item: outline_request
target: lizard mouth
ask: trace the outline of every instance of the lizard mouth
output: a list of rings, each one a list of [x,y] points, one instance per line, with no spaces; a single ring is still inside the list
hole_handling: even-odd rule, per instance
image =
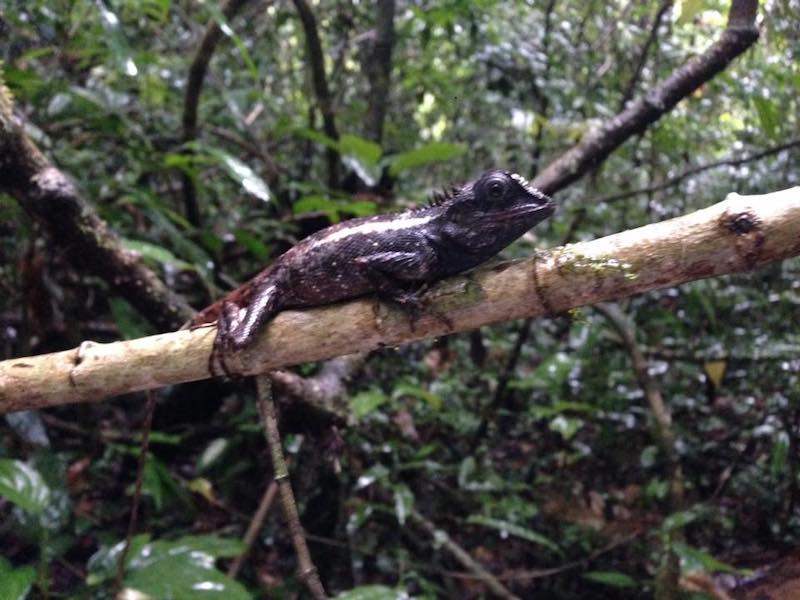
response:
[[[553,214],[555,210],[555,204],[550,200],[542,204],[526,204],[503,211],[494,217],[503,221],[528,217],[535,215],[541,219],[545,219]]]

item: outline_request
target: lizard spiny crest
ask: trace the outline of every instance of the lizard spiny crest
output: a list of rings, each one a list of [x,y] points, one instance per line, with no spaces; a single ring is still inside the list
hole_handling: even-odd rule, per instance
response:
[[[454,197],[460,192],[461,188],[453,185],[440,191],[435,191],[429,201],[425,206],[428,207],[433,207],[441,205]]]
[[[536,188],[532,186],[528,180],[519,174],[515,173],[507,172],[507,174],[524,188],[529,193],[539,199],[544,200],[548,198],[543,192]]]

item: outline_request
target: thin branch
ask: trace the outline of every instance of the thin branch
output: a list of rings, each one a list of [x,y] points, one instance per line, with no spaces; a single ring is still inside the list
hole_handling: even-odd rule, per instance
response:
[[[233,560],[227,572],[228,577],[235,579],[238,575],[246,559],[249,555],[251,549],[261,530],[278,490],[278,485],[274,480],[269,483],[249,524],[243,539],[244,547],[243,552]]]
[[[766,157],[800,146],[800,138],[748,155],[738,158],[729,158],[696,166],[687,170],[656,185],[589,200],[586,204],[593,205],[613,202],[644,194],[649,194],[676,186],[684,180],[705,171],[725,166],[737,167],[747,163],[754,162]]]
[[[134,492],[131,503],[131,511],[126,536],[122,550],[118,558],[115,588],[118,593],[122,590],[126,561],[132,538],[136,530],[141,499],[144,471],[149,453],[150,435],[152,428],[152,423],[156,405],[156,393],[149,389],[146,394],[147,400],[145,411],[145,419],[141,429],[142,434]]]
[[[323,120],[323,128],[326,135],[333,140],[338,140],[339,136],[336,126],[332,99],[325,71],[323,50],[314,14],[306,0],[292,0],[302,24],[305,35],[309,66],[314,91]],[[337,188],[339,178],[338,171],[339,159],[338,152],[333,148],[327,148],[329,188],[333,189]]]
[[[313,563],[305,538],[296,503],[289,479],[288,468],[283,453],[275,406],[273,401],[270,376],[266,374],[256,376],[257,398],[258,410],[271,456],[274,474],[274,480],[277,484],[285,517],[297,557],[298,565],[298,578],[307,588],[315,600],[324,600],[328,597],[319,579],[318,571]]]
[[[642,49],[638,51],[638,60],[631,77],[621,98],[619,106],[620,110],[624,109],[626,105],[633,95],[650,51],[656,41],[659,29],[666,14],[671,8],[673,4],[673,0],[664,0],[659,8],[651,26],[648,37]]]
[[[669,512],[674,513],[684,509],[684,493],[685,487],[680,458],[675,447],[675,435],[673,430],[671,413],[664,400],[660,387],[654,378],[650,375],[648,362],[637,341],[633,323],[624,314],[616,304],[598,304],[594,308],[602,314],[621,338],[630,358],[635,377],[644,394],[654,419],[653,433],[667,461],[667,476],[669,483]],[[676,527],[668,531],[664,551],[664,556],[658,568],[655,580],[655,600],[674,600],[678,595],[680,572],[679,559],[673,548],[674,543],[684,538],[682,527]]]
[[[794,345],[781,351],[753,349],[752,353],[743,354],[739,352],[721,353],[710,351],[704,351],[676,350],[672,348],[652,347],[643,347],[643,352],[647,355],[660,360],[669,361],[680,361],[701,364],[711,361],[740,362],[769,362],[797,360],[800,355],[800,348]]]
[[[321,412],[330,420],[337,423],[345,423],[349,415],[349,407],[347,401],[347,383],[363,366],[369,353],[357,353],[338,357],[325,362],[317,374],[307,377],[302,377],[292,371],[275,371],[271,374],[274,386],[278,392],[287,395],[292,402],[298,402],[313,410]]]
[[[447,550],[462,566],[468,570],[496,596],[508,600],[519,600],[519,597],[513,594],[491,573],[471,557],[471,555],[458,544],[444,531],[438,528],[429,520],[416,511],[412,511],[409,515],[409,519],[428,534],[436,544]]]
[[[533,182],[535,186],[550,194],[577,180],[605,159],[618,147],[633,135],[641,132],[668,112],[681,100],[726,68],[731,61],[750,47],[758,38],[759,33],[755,25],[755,18],[758,6],[758,0],[733,0],[729,15],[728,25],[718,40],[703,53],[676,70],[665,80],[618,114],[587,134],[581,141],[549,165]]]
[[[212,18],[208,23],[204,34],[190,67],[184,98],[184,106],[182,120],[184,143],[195,140],[197,136],[198,106],[201,92],[208,66],[214,51],[223,34],[220,24]],[[196,195],[196,189],[192,177],[185,172],[182,176],[182,181],[186,216],[190,223],[198,227],[201,223],[201,217]],[[230,20],[249,0],[229,0],[222,6],[221,11],[226,20]]]
[[[670,508],[672,512],[682,510],[684,501],[683,479],[681,471],[680,460],[675,449],[675,439],[670,411],[665,402],[659,385],[649,373],[649,365],[645,355],[637,341],[633,325],[616,304],[601,304],[595,306],[596,310],[602,314],[620,337],[629,356],[635,377],[646,398],[654,419],[654,434],[663,453],[671,467],[670,479],[671,483]]]
[[[502,263],[439,282],[425,295],[431,309],[411,324],[404,311],[378,302],[372,297],[302,311],[285,310],[270,322],[251,348],[228,357],[228,366],[239,375],[251,375],[297,364],[397,345],[513,319],[556,314],[577,307],[607,301],[703,278],[747,271],[800,254],[800,186],[783,191],[753,196],[730,195],[725,201],[691,214],[591,241],[556,248],[524,260]],[[217,330],[210,326],[109,344],[85,343],[73,350],[0,362],[0,412],[99,400],[113,395],[209,377],[207,362]],[[446,314],[450,323],[443,322],[441,315]]]
[[[375,5],[376,23],[374,34],[369,37],[365,42],[368,46],[364,63],[364,70],[369,82],[367,97],[367,109],[364,121],[364,127],[367,138],[380,144],[382,140],[391,81],[392,59],[392,53],[395,40],[394,18],[395,12],[395,0],[378,0]]]

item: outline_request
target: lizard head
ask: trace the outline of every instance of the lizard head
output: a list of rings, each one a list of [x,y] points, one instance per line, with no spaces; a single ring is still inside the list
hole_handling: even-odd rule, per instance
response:
[[[542,192],[531,186],[525,178],[517,174],[502,170],[492,170],[486,172],[477,179],[461,188],[453,198],[447,211],[448,230],[451,235],[459,238],[475,249],[503,248],[531,228],[553,214],[554,206],[552,199]]]

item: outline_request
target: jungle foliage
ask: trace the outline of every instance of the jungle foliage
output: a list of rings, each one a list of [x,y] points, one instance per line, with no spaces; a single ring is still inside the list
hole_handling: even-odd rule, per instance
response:
[[[372,354],[348,371],[338,412],[325,414],[282,391],[282,427],[296,497],[316,565],[328,592],[343,598],[475,598],[491,596],[491,586],[452,549],[451,542],[496,578],[511,598],[708,598],[692,581],[725,573],[733,580],[788,554],[800,543],[798,444],[800,440],[800,263],[796,258],[751,274],[707,280],[532,322],[513,322]],[[333,222],[423,203],[437,190],[498,165],[534,178],[546,165],[713,42],[725,26],[728,1],[635,2],[404,0],[294,2],[190,0],[0,0],[1,72],[31,139],[77,186],[102,219],[169,287],[198,309],[245,280],[297,240]],[[763,193],[800,184],[800,2],[777,0],[759,6],[760,39],[750,50],[582,178],[557,193],[558,214],[502,254],[508,258],[677,216],[715,203],[729,193]],[[143,503],[127,554],[123,586],[159,598],[289,598],[304,594],[278,502],[270,508],[240,569],[229,571],[272,475],[249,384],[208,381],[161,390],[142,482]],[[0,433],[0,598],[110,598],[128,526],[145,406],[140,394],[100,403],[5,415]],[[108,341],[157,333],[158,322],[67,259],[62,240],[52,238],[8,195],[0,194],[0,335],[2,359],[71,348],[85,339]],[[624,332],[631,334],[672,417],[665,430],[634,371]],[[198,50],[212,22],[221,23],[198,94]],[[315,56],[297,13],[304,6],[313,13],[322,56]],[[324,366],[303,364],[295,372],[313,378]]]

